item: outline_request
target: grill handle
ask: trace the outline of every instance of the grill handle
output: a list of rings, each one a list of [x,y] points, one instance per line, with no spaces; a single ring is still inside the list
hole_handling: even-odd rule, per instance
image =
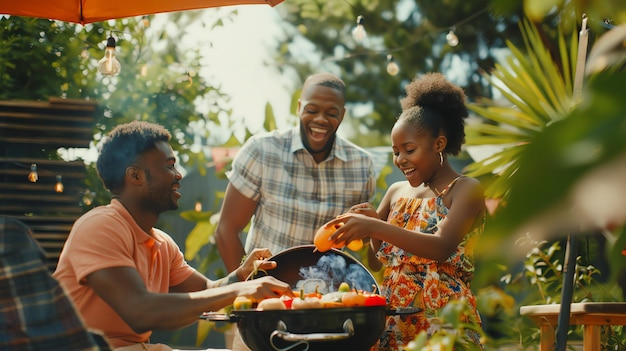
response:
[[[320,333],[296,334],[288,332],[286,324],[281,319],[277,324],[276,330],[271,333],[270,338],[270,342],[275,351],[288,351],[300,345],[305,345],[305,347],[302,351],[308,350],[308,343],[311,341],[323,341],[342,340],[350,337],[354,335],[354,325],[351,319],[347,318],[343,324],[343,333]],[[295,343],[285,348],[280,348],[276,347],[273,341],[276,336],[286,341],[291,341]]]

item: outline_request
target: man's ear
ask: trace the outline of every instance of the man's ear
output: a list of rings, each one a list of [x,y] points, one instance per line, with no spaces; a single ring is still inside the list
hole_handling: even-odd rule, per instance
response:
[[[444,151],[447,145],[447,140],[446,136],[442,135],[440,135],[435,139],[434,144],[435,152],[439,153]]]
[[[142,171],[138,167],[134,166],[130,166],[126,168],[125,176],[131,183],[135,184],[139,184],[143,181],[141,179],[142,175],[141,173]]]

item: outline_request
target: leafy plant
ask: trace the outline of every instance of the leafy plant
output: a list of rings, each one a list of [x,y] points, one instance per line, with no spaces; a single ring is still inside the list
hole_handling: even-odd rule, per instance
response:
[[[218,268],[213,272],[209,272],[212,266],[221,259],[214,240],[214,235],[219,215],[219,204],[224,195],[224,192],[216,192],[216,200],[211,210],[207,211],[197,211],[193,210],[181,212],[180,216],[185,219],[196,224],[187,237],[185,241],[185,259],[189,261],[197,261],[194,265],[199,272],[220,278],[228,274],[222,268]],[[234,326],[229,323],[219,323],[212,321],[204,320],[200,320],[197,325],[196,338],[196,346],[200,346],[206,339],[211,331],[215,331],[223,334]],[[222,312],[229,313],[231,307],[227,306]]]
[[[504,274],[500,283],[505,291],[515,297],[519,304],[560,303],[563,277],[563,258],[562,241],[566,234],[573,236],[572,240],[581,240],[579,235],[590,238],[589,233],[599,233],[608,241],[608,251],[595,254],[608,257],[610,264],[604,273],[579,256],[576,261],[572,301],[618,301],[622,299],[615,281],[626,259],[621,252],[626,243],[623,206],[619,205],[620,198],[615,191],[624,175],[624,113],[626,104],[618,91],[623,91],[625,75],[623,62],[626,56],[619,46],[612,50],[604,43],[604,54],[593,63],[612,62],[590,73],[579,100],[575,97],[574,77],[580,77],[583,72],[576,72],[577,37],[574,31],[568,41],[562,30],[557,31],[557,50],[553,50],[545,35],[535,25],[525,22],[521,25],[526,46],[525,52],[510,46],[512,54],[507,60],[507,66],[498,65],[489,77],[491,83],[505,98],[507,106],[488,100],[479,101],[469,108],[487,120],[483,124],[468,126],[468,145],[496,145],[501,150],[468,167],[469,174],[482,178],[487,185],[487,196],[501,200],[502,205],[491,219],[477,255],[498,256],[497,252],[506,252],[507,260],[524,257],[523,266]],[[515,326],[519,334],[516,339],[515,330],[505,330],[505,338],[524,347],[538,343],[538,327],[523,318],[508,319],[506,324]],[[603,328],[604,340],[603,350],[624,345],[624,338],[620,336],[621,327]],[[608,34],[613,43],[623,42],[624,30]],[[581,336],[579,328],[570,335]],[[512,252],[509,242],[517,243]],[[594,47],[590,56],[601,49]]]
[[[468,166],[465,173],[469,176],[482,177],[488,185],[485,192],[487,197],[506,200],[510,187],[510,179],[519,167],[521,153],[526,149],[527,145],[549,125],[567,115],[574,108],[573,85],[576,62],[577,37],[573,32],[568,43],[562,30],[558,30],[558,63],[553,58],[554,53],[544,44],[542,35],[537,27],[527,20],[520,24],[526,50],[521,50],[508,41],[511,56],[505,58],[506,64],[497,63],[493,71],[483,75],[507,102],[500,102],[488,99],[482,99],[468,106],[471,111],[486,119],[488,123],[469,124],[466,129],[468,150],[472,150],[472,146],[490,145],[499,147],[500,151]]]
[[[481,350],[481,348],[470,340],[465,332],[474,332],[481,336],[481,339],[485,339],[484,334],[481,328],[475,325],[464,322],[471,313],[469,304],[463,299],[450,301],[441,309],[439,317],[430,319],[431,328],[427,331],[421,331],[407,346],[403,348],[406,351],[431,351],[436,350],[451,351],[455,350],[460,351],[466,351]]]
[[[501,283],[506,293],[515,297],[518,305],[530,305],[560,303],[562,296],[562,287],[564,276],[564,255],[561,241],[551,242],[533,239],[530,235],[518,241],[517,246],[532,247],[528,252],[523,262],[523,267],[503,275],[501,279]],[[578,255],[574,270],[574,285],[572,302],[607,301],[620,301],[622,298],[620,290],[614,283],[607,283],[601,279],[602,273],[591,261],[595,258]],[[515,312],[504,324],[516,326],[517,330],[509,330],[508,337],[510,342],[517,341],[525,347],[538,344],[539,338],[539,327],[526,318],[520,318],[519,314]],[[619,335],[621,327],[608,327],[603,327],[603,331],[610,339],[603,339],[603,350],[609,350],[612,345],[623,344],[626,340],[623,336]],[[583,330],[582,326],[571,327],[569,340],[582,340]]]

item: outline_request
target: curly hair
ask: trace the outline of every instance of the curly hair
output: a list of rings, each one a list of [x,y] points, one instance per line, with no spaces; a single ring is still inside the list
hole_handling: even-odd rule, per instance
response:
[[[465,95],[463,89],[447,81],[442,73],[427,73],[412,80],[406,87],[406,97],[402,98],[400,102],[403,110],[397,121],[405,120],[417,128],[430,131],[434,138],[441,134],[446,135],[447,141],[445,152],[456,156],[460,151],[462,145],[465,141],[464,120],[469,115],[465,102]]]
[[[105,187],[115,194],[123,189],[125,172],[127,167],[131,166],[139,156],[148,150],[155,147],[156,142],[163,141],[168,141],[172,138],[170,132],[160,125],[144,121],[134,121],[129,123],[119,125],[112,129],[103,142],[101,148],[97,161],[96,166],[99,176]]]

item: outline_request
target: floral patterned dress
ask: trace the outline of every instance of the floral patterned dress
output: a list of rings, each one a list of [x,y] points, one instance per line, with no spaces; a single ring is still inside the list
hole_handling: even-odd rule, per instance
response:
[[[475,298],[465,280],[472,275],[474,270],[473,253],[474,244],[478,234],[484,229],[483,223],[465,236],[453,254],[445,261],[441,262],[416,256],[386,242],[382,242],[376,257],[385,265],[381,291],[392,308],[405,307],[421,307],[422,313],[388,316],[386,324],[386,328],[379,345],[379,350],[398,350],[416,337],[420,331],[430,329],[429,319],[438,316],[438,312],[449,300],[465,298],[472,308],[473,313],[466,322],[482,325],[477,311]],[[392,224],[410,230],[418,230],[423,233],[435,233],[439,222],[446,218],[449,210],[445,207],[442,197],[460,177],[454,180],[437,198],[409,198],[402,195],[392,206],[387,221]],[[468,334],[476,344],[480,344],[478,332],[468,330]]]

